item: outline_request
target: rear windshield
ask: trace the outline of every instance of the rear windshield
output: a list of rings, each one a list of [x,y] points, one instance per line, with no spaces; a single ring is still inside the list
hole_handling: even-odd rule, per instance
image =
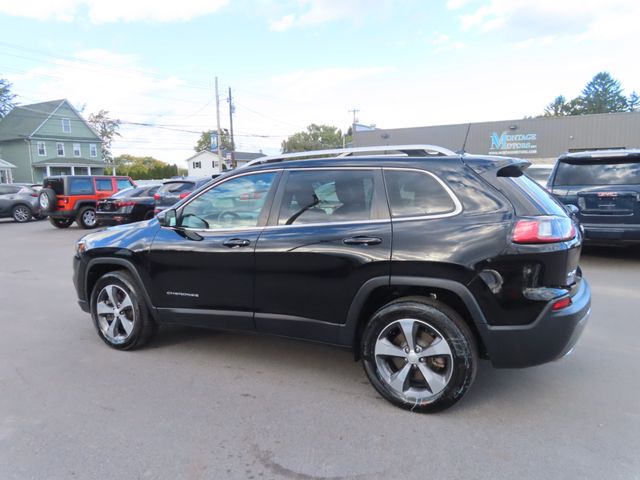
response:
[[[178,193],[190,190],[194,187],[194,182],[169,182],[171,183],[166,183],[161,186],[158,191],[159,194],[168,193]]]
[[[617,162],[609,160],[603,161],[597,161],[586,163],[571,163],[564,161],[559,161],[554,181],[555,185],[571,186],[575,185],[579,186],[610,185],[625,185],[640,184],[640,162]]]
[[[64,195],[64,182],[62,178],[51,178],[49,179],[45,179],[44,183],[44,187],[47,188],[53,189],[57,196],[58,195]]]
[[[135,187],[131,188],[127,188],[116,193],[111,198],[129,198],[143,196],[148,188]]]

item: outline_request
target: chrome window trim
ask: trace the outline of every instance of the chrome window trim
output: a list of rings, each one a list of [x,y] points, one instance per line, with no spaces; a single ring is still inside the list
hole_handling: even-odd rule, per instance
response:
[[[381,170],[417,172],[431,177],[443,187],[454,203],[454,211],[445,213],[407,217],[391,217],[387,219],[365,220],[314,223],[286,225],[272,225],[249,227],[241,227],[218,229],[197,229],[184,227],[184,230],[199,232],[249,232],[278,229],[287,229],[293,227],[317,227],[337,225],[381,224],[385,223],[436,219],[452,217],[460,214],[463,210],[461,202],[448,185],[436,175],[431,172],[416,168],[402,167],[363,166],[347,167],[337,166],[339,167],[312,167],[278,168],[244,172],[220,180],[201,192],[196,196],[180,207],[182,209],[200,196],[221,184],[240,177],[265,173],[278,173],[284,171],[342,170],[368,170],[372,171]]]
[[[441,179],[436,175],[429,171],[416,168],[406,167],[382,167],[383,171],[407,171],[420,173],[432,177],[446,192],[454,203],[454,210],[450,212],[407,217],[405,216],[394,217],[392,211],[391,205],[389,205],[392,222],[421,220],[445,218],[456,216],[461,213],[463,209],[462,204],[450,187]]]

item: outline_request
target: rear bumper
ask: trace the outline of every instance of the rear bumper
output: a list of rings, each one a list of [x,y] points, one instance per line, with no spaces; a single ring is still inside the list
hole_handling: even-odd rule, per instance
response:
[[[503,326],[477,325],[481,336],[493,365],[499,368],[516,368],[533,366],[549,362],[560,358],[571,352],[585,327],[591,312],[591,295],[590,288],[586,280],[582,279],[576,292],[573,296],[571,305],[559,311],[552,311],[552,305],[555,300],[549,303],[537,319],[530,324],[519,326]]]
[[[131,214],[116,214],[96,212],[96,219],[98,224],[104,226],[112,226],[129,223],[136,221]]]
[[[640,243],[640,224],[592,224],[582,221],[581,224],[584,229],[584,242],[589,243]]]

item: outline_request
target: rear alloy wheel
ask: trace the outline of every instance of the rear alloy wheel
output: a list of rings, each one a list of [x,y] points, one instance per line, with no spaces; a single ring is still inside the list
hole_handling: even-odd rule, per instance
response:
[[[421,297],[408,297],[389,303],[376,312],[363,333],[361,352],[365,371],[371,383],[382,396],[392,403],[403,408],[422,413],[433,413],[450,407],[464,395],[474,380],[477,366],[477,347],[473,335],[464,321],[455,311],[438,301]]]
[[[49,217],[49,220],[51,224],[57,228],[64,229],[64,228],[68,228],[72,224],[74,220],[73,219],[61,218],[57,218]]]
[[[76,220],[79,226],[84,229],[91,229],[97,227],[97,218],[95,210],[93,207],[83,207],[79,212]]]
[[[12,210],[12,216],[15,221],[19,223],[24,223],[29,221],[32,217],[32,213],[30,209],[24,205],[16,205]]]
[[[157,331],[157,326],[151,317],[139,294],[139,289],[129,274],[123,270],[105,274],[97,281],[91,296],[91,312],[98,334],[107,345],[120,350],[127,350],[139,347],[151,338]]]

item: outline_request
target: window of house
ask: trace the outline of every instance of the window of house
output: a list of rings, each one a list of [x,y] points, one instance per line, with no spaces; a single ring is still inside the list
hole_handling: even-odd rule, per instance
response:
[[[90,156],[93,157],[97,157],[97,145],[95,144],[91,144],[89,145],[90,151]]]
[[[45,142],[41,141],[40,140],[37,144],[38,155],[41,156],[46,156],[46,147]]]
[[[336,170],[334,171],[294,171],[290,173],[286,185],[278,220],[278,225],[290,225],[360,221],[371,219],[374,187],[374,171]]]
[[[194,169],[197,168],[201,168],[201,162],[199,161],[194,161],[193,163],[193,167]]]
[[[453,213],[456,207],[452,198],[442,185],[430,174],[417,171],[385,170],[384,174],[392,217],[417,217],[440,214]]]
[[[70,119],[66,118],[63,118],[62,121],[62,131],[65,133],[69,133],[71,132]]]
[[[80,157],[81,155],[81,147],[79,143],[74,143],[73,146],[73,153],[75,157]]]
[[[213,169],[218,168],[218,162],[214,161],[212,161],[212,167],[215,168]]]
[[[57,144],[56,142],[57,154],[59,156],[64,156],[65,154],[64,147],[64,143],[58,142]]]

